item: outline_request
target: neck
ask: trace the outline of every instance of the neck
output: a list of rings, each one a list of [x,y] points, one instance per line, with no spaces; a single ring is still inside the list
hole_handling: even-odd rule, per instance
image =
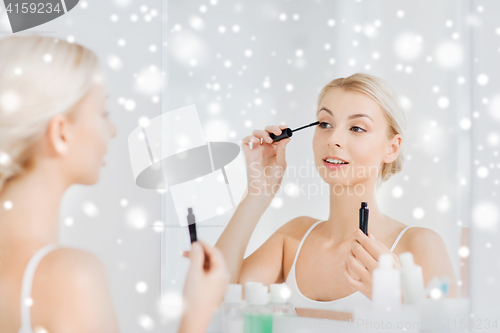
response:
[[[380,212],[376,201],[375,190],[375,184],[368,180],[369,182],[358,184],[355,192],[355,186],[351,184],[340,186],[334,186],[330,185],[330,211],[328,219],[322,229],[322,234],[333,242],[333,244],[339,244],[353,239],[353,230],[359,227],[359,211],[362,202],[368,202],[369,215],[368,232],[374,234],[377,238],[377,233],[372,231],[379,229],[387,220],[387,216]]]
[[[60,176],[49,169],[40,167],[8,181],[0,193],[0,244],[37,244],[39,245],[58,242],[59,228],[59,209],[62,198],[65,191],[69,186]],[[5,209],[4,202],[9,201],[13,204],[11,209]]]

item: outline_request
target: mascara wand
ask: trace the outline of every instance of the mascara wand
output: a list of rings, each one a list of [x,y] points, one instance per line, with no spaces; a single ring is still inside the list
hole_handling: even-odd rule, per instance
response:
[[[293,130],[292,130],[289,128],[283,129],[281,134],[279,135],[278,136],[272,133],[270,133],[270,136],[273,140],[274,143],[283,139],[292,137],[293,133],[293,132],[312,126],[317,125],[321,122],[318,121],[313,123],[312,123],[298,128]]]

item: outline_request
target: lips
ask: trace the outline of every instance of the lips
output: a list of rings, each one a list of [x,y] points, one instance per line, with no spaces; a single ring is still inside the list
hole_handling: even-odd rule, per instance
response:
[[[350,163],[345,160],[337,156],[327,156],[322,160],[326,162],[326,163],[330,163],[325,161],[328,159],[337,159],[342,161],[346,163]]]

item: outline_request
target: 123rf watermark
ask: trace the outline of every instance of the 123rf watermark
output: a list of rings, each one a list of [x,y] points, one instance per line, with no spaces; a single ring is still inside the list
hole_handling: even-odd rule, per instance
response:
[[[416,321],[391,321],[387,320],[373,321],[365,319],[360,319],[345,321],[336,321],[326,320],[319,322],[300,324],[297,327],[305,332],[309,330],[316,332],[324,330],[328,332],[332,330],[360,330],[381,331],[392,330],[409,332],[413,331],[418,332],[423,329],[428,330],[436,330],[437,333],[439,330],[460,331],[469,331],[473,330],[492,331],[496,331],[500,330],[500,326],[498,323],[498,318],[488,318],[484,319],[478,318],[454,318],[448,319],[432,320],[428,322]]]
[[[65,14],[74,8],[79,2],[79,0],[4,0],[5,9],[7,13],[12,31],[14,33],[26,30],[38,26],[55,19]]]

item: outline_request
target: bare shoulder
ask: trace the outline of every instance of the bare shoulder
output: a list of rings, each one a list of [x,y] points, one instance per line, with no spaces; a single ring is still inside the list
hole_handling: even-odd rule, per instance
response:
[[[412,227],[407,229],[404,235],[401,239],[401,247],[406,249],[408,251],[420,251],[434,249],[437,247],[445,246],[444,242],[440,235],[435,231],[431,229],[423,227]]]
[[[82,250],[71,248],[60,248],[51,252],[40,262],[33,280],[32,295],[33,301],[32,312],[33,322],[37,321],[51,332],[62,332],[76,326],[96,332],[102,332],[106,331],[116,332],[116,323],[109,293],[105,270],[100,260],[93,254]]]
[[[286,238],[298,239],[301,240],[305,233],[315,222],[319,221],[319,219],[314,218],[307,216],[300,216],[293,219],[286,223],[277,230],[276,233],[279,233]]]
[[[62,284],[70,284],[94,282],[100,278],[105,277],[105,269],[98,257],[89,252],[73,248],[68,248],[60,248],[51,252],[41,261],[37,271],[40,276],[49,278],[53,283]]]

